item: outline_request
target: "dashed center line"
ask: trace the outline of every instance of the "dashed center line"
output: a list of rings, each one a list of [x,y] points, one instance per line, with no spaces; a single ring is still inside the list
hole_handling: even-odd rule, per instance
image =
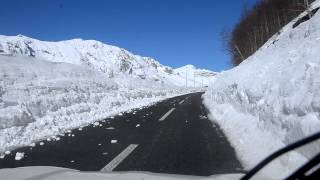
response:
[[[99,171],[104,172],[112,172],[121,162],[135,150],[138,146],[137,144],[132,144],[130,145],[117,156],[111,161],[103,168]]]
[[[176,108],[173,108],[171,109],[158,120],[161,121],[162,121],[166,119]]]

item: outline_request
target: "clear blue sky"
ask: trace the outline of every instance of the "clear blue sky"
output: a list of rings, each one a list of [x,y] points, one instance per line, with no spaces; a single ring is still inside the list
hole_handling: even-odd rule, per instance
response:
[[[223,49],[220,41],[219,34],[222,29],[226,27],[232,27],[240,17],[244,4],[250,5],[254,4],[256,0],[148,0],[0,0],[0,34],[7,35],[14,35],[21,34],[42,40],[55,41],[76,38],[89,39],[93,39],[124,48],[136,54],[153,57],[163,64],[175,67],[177,67],[187,64],[193,64],[198,67],[219,71],[230,68],[228,55]]]

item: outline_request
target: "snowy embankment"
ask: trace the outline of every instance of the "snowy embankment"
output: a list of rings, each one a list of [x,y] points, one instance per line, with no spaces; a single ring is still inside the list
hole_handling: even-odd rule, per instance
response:
[[[18,56],[17,57],[0,55],[0,154],[7,150],[13,149],[20,146],[29,145],[35,141],[63,133],[70,129],[85,125],[131,109],[149,105],[156,102],[164,99],[186,93],[188,91],[177,87],[163,87],[159,84],[146,83],[148,86],[140,84],[142,80],[135,82],[135,78],[131,79],[131,83],[136,85],[135,89],[123,87],[113,81],[118,80],[109,78],[104,74],[86,67],[64,63],[54,62],[50,62],[34,58]]]
[[[216,80],[209,89],[203,96],[205,105],[210,110],[210,118],[219,124],[229,138],[244,166],[249,169],[255,165],[261,160],[271,153],[297,140],[307,136],[320,130],[320,11],[309,20],[292,29],[292,26],[297,19],[290,23],[281,30],[280,34],[276,35],[272,38],[258,51],[237,67],[218,75]],[[320,151],[320,142],[316,144],[293,152],[276,161],[263,172],[266,176],[280,177],[287,175],[316,153]],[[315,6],[319,5],[320,1],[316,1]],[[304,15],[303,13],[298,19]]]

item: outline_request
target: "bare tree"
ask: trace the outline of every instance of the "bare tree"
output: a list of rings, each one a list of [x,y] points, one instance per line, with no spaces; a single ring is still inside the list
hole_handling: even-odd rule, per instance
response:
[[[301,12],[306,11],[308,12],[309,19],[313,16],[312,11],[310,5],[314,0],[261,0],[251,8],[245,6],[240,20],[231,31],[224,31],[220,34],[226,48],[231,55],[232,59],[231,62],[235,65],[239,64],[259,49],[264,43],[270,39],[270,37],[279,32],[280,29],[293,19],[297,17]]]
[[[304,0],[304,7],[306,10],[310,19],[311,19],[312,15],[313,16],[310,5],[309,0]]]

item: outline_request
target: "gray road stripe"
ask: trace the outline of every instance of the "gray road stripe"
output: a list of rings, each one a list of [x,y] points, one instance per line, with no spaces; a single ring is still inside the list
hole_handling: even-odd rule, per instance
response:
[[[158,120],[161,121],[162,121],[166,119],[176,108],[173,108],[171,109]]]
[[[121,162],[135,150],[138,146],[137,144],[131,144],[111,161],[103,168],[99,171],[104,172],[112,172]]]

